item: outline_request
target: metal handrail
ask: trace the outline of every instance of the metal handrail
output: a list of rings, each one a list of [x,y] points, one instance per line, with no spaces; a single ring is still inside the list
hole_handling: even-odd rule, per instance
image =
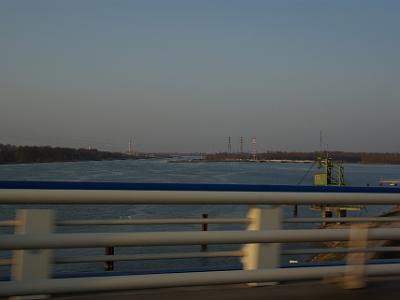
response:
[[[12,265],[13,261],[12,259],[0,259],[0,266],[7,266]]]
[[[56,225],[61,226],[84,225],[148,225],[161,225],[184,224],[247,224],[250,220],[243,218],[167,218],[163,219],[111,219],[103,220],[99,219],[85,220],[65,220],[56,222]]]
[[[104,255],[80,257],[62,257],[54,259],[54,263],[58,264],[79,263],[114,261],[127,261],[150,260],[177,259],[204,258],[229,257],[243,257],[243,251],[216,251],[214,252],[200,252],[178,253],[139,254],[127,255]],[[300,255],[311,254],[346,253],[365,252],[369,253],[380,252],[400,252],[400,247],[395,247],[381,247],[359,248],[318,248],[290,249],[282,250],[281,255]],[[0,266],[7,266],[12,265],[13,259],[0,259]]]
[[[400,231],[396,228],[377,228],[367,229],[362,226],[354,226],[350,229],[280,229],[282,223],[347,222],[399,222],[400,218],[390,217],[374,218],[302,218],[281,220],[281,204],[307,204],[340,205],[358,204],[367,205],[395,204],[400,205],[400,192],[369,192],[364,188],[361,193],[345,189],[340,191],[330,190],[297,191],[280,189],[274,190],[188,190],[117,190],[107,189],[103,190],[55,189],[0,188],[0,204],[46,204],[50,205],[67,204],[100,204],[104,205],[125,204],[155,204],[159,205],[182,204],[234,204],[241,205],[268,204],[273,206],[260,208],[250,207],[246,218],[224,218],[150,219],[146,220],[124,219],[94,220],[64,220],[54,223],[54,212],[50,210],[22,210],[16,221],[0,221],[0,227],[20,225],[14,235],[6,234],[1,236],[0,250],[21,250],[40,249],[44,251],[15,251],[12,258],[2,260],[3,265],[14,263],[15,270],[24,271],[27,276],[17,278],[18,272],[13,272],[13,282],[0,283],[0,296],[46,294],[94,291],[107,291],[127,289],[201,285],[208,284],[269,282],[271,281],[316,279],[346,271],[346,267],[313,267],[289,269],[279,269],[281,255],[306,254],[336,252],[341,253],[364,252],[392,252],[400,250],[400,247],[374,247],[365,249],[368,240],[400,240]],[[48,277],[51,263],[105,262],[111,264],[115,261],[226,257],[242,257],[243,268],[250,271],[240,271],[126,276],[118,277],[102,277],[99,285],[99,278],[37,279],[37,271],[41,268],[41,278]],[[116,255],[102,255],[82,257],[62,257],[53,259],[51,249],[113,247],[185,245],[211,245],[214,244],[245,244],[241,251],[233,251]],[[156,224],[247,224],[246,230],[213,231],[95,233],[52,233],[55,225],[64,226],[85,225],[154,225]],[[296,249],[280,250],[280,243],[305,242],[323,242],[326,241],[350,241],[350,248],[324,249]],[[365,275],[389,275],[400,274],[400,264],[377,265],[365,265]],[[364,242],[357,244],[358,237]],[[114,254],[107,249],[106,253]]]
[[[336,217],[332,217],[330,218],[288,218],[283,220],[284,223],[354,223],[375,222],[400,222],[400,217]]]
[[[0,227],[13,227],[18,225],[19,224],[17,220],[1,220],[0,223]]]
[[[219,231],[197,232],[158,232],[112,233],[85,233],[63,234],[44,234],[18,235],[3,235],[3,241],[0,245],[0,250],[27,249],[42,249],[75,248],[106,247],[110,245],[117,246],[144,246],[167,245],[222,244],[266,243],[305,242],[332,241],[342,241],[349,240],[350,236],[350,229],[300,229],[298,230],[276,230],[254,231]],[[400,240],[400,231],[396,228],[377,228],[368,230],[368,240],[382,240],[386,239],[395,240]]]
[[[213,252],[199,252],[177,253],[168,253],[146,254],[120,255],[104,255],[85,257],[61,257],[55,259],[55,263],[59,264],[74,263],[93,262],[116,261],[126,261],[149,260],[176,259],[201,258],[231,257],[240,257],[244,254],[240,251],[215,251]]]
[[[248,224],[251,220],[244,218],[169,218],[163,219],[113,219],[73,220],[64,220],[55,222],[57,226],[69,226],[82,225],[86,226],[93,225],[161,225],[184,224]],[[376,222],[384,223],[389,222],[400,222],[400,217],[341,217],[337,218],[288,218],[283,220],[284,223],[353,223]],[[17,220],[0,220],[0,227],[13,227],[19,224]]]
[[[156,288],[210,285],[235,284],[253,282],[269,282],[303,280],[320,279],[344,273],[346,270],[346,266],[335,266],[331,267],[308,267],[238,271],[199,272],[185,273],[138,275],[118,276],[82,278],[51,279],[5,282],[0,282],[0,296],[4,297],[9,296],[22,296],[27,295],[50,294],[92,292],[105,292],[127,290]],[[392,264],[383,264],[381,265],[369,265],[365,266],[364,274],[368,276],[391,276],[400,274],[400,265]]]
[[[333,192],[246,192],[237,191],[235,192],[217,191],[144,191],[132,190],[128,191],[122,190],[49,190],[27,189],[0,189],[0,204],[111,204],[192,204],[271,204],[275,205],[288,204],[339,204],[343,205],[350,204],[359,204],[363,205],[370,204],[400,204],[400,193],[355,193],[343,192],[339,193]]]

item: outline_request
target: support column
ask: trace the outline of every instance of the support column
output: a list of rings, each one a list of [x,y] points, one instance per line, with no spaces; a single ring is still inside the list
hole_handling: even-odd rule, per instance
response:
[[[41,279],[45,279],[51,277],[51,269],[52,251],[48,249],[37,249],[33,250],[13,250],[13,263],[11,272],[13,281],[25,281]],[[16,234],[28,235],[33,234],[47,234],[53,232],[54,218],[54,214],[52,210],[40,209],[19,209],[17,212],[17,220],[19,225],[16,228]],[[34,295],[32,296],[16,297],[13,299],[41,299],[47,297],[43,295]]]
[[[353,289],[364,288],[366,285],[364,278],[365,269],[368,259],[367,254],[365,250],[368,246],[368,224],[353,224],[350,228],[350,233],[349,248],[360,249],[360,251],[358,252],[349,253],[346,258],[346,268],[344,276],[343,281],[344,288],[349,289]]]
[[[246,244],[243,248],[244,255],[242,259],[243,268],[246,270],[270,269],[279,268],[280,264],[280,243],[255,243],[253,244]],[[273,230],[281,228],[281,206],[273,206],[270,208],[259,208],[253,207],[249,208],[247,217],[250,221],[247,230]],[[270,283],[255,283],[249,284],[255,286],[277,284],[272,282]]]

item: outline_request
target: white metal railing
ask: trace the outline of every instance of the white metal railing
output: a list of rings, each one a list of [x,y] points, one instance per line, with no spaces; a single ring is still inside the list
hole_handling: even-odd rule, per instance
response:
[[[179,259],[202,258],[231,257],[242,257],[243,253],[240,251],[214,251],[212,252],[201,252],[179,253],[168,253],[146,254],[122,255],[105,255],[86,257],[62,257],[55,259],[55,263],[61,264],[72,263],[94,262],[117,261],[159,260],[168,259]]]
[[[262,243],[314,242],[335,241],[348,241],[351,233],[351,229],[299,229],[291,230],[287,229],[284,230],[230,231],[188,232],[145,232],[123,233],[75,233],[53,234],[8,235],[3,235],[3,240],[0,246],[0,250],[33,249],[85,248],[106,247],[110,245],[123,247],[126,246],[156,246],[218,244],[239,244]],[[400,230],[397,228],[374,228],[368,230],[368,240],[400,240]]]
[[[57,221],[56,226],[87,226],[96,225],[94,226],[103,225],[171,225],[208,224],[248,224],[251,220],[244,218],[174,218],[166,218],[162,219],[98,219],[80,220],[78,219]],[[400,222],[400,217],[347,217],[315,218],[287,218],[282,220],[283,223],[363,223],[370,222],[383,223]],[[16,220],[2,220],[0,223],[0,227],[15,227],[20,223]]]
[[[112,205],[117,204],[201,204],[267,204],[276,205],[289,204],[293,205],[298,204],[358,204],[362,205],[371,204],[400,204],[400,193],[374,193],[318,192],[255,192],[205,191],[140,191],[134,190],[130,191],[120,190],[55,190],[21,189],[5,189],[0,191],[0,204],[108,204]]]
[[[334,253],[399,252],[400,247],[385,247],[377,246],[369,247],[350,246],[349,248],[281,249],[280,243],[339,241],[350,241],[354,235],[354,229],[281,229],[283,223],[327,223],[331,222],[352,223],[379,222],[377,223],[399,222],[400,218],[395,217],[333,218],[294,218],[282,219],[282,204],[400,204],[400,194],[273,192],[244,192],[132,191],[62,190],[34,190],[2,189],[0,193],[0,204],[163,204],[269,204],[274,206],[261,208],[250,207],[246,218],[227,218],[145,219],[73,220],[56,221],[52,210],[44,209],[33,209],[19,210],[16,220],[8,220],[0,221],[0,227],[15,227],[16,234],[0,235],[0,250],[13,250],[13,258],[0,260],[0,266],[12,265],[13,281],[0,283],[0,296],[45,294],[92,291],[106,291],[126,289],[233,283],[250,283],[313,279],[345,272],[346,267],[316,267],[279,269],[281,255],[295,255],[321,253]],[[209,272],[177,274],[143,275],[94,278],[64,279],[50,279],[52,264],[67,264],[71,263],[204,258],[209,257],[240,257],[244,271]],[[115,246],[204,245],[211,244],[238,244],[243,245],[240,251],[225,251],[174,253],[114,255],[102,255],[82,257],[66,257],[52,258],[52,249],[79,248],[91,248]],[[246,224],[246,230],[213,231],[203,232],[139,232],[117,233],[54,233],[54,226],[137,225],[156,225],[159,224]],[[370,228],[367,233],[368,240],[400,240],[400,230],[396,228]],[[400,266],[396,264],[365,265],[365,275],[400,275]]]
[[[246,224],[250,221],[245,218],[173,218],[168,218],[164,219],[118,219],[96,220],[70,220],[58,221],[56,224],[59,226],[86,225],[84,226],[93,225],[171,225],[206,224]]]
[[[190,273],[143,275],[127,276],[92,278],[78,278],[35,280],[20,283],[16,282],[6,283],[0,283],[0,296],[15,295],[55,294],[60,293],[76,293],[84,291],[89,292],[104,292],[134,289],[146,289],[161,288],[175,286],[191,286],[228,284],[254,282],[268,282],[302,280],[320,279],[328,276],[336,276],[346,272],[346,267],[324,267],[285,269],[238,271],[204,272]],[[366,276],[391,276],[400,274],[400,265],[373,265],[366,266],[364,271]]]
[[[20,282],[0,283],[0,296],[19,295],[28,295],[70,293],[93,292],[105,292],[138,289],[145,289],[209,285],[232,284],[254,282],[270,282],[320,279],[339,275],[346,272],[346,266],[335,266],[333,267],[310,267],[286,269],[271,269],[261,270],[239,271],[202,272],[188,273],[162,274],[149,275],[115,276],[96,278],[78,278],[56,279],[43,279]],[[383,265],[369,265],[365,266],[364,274],[367,276],[391,276],[400,274],[400,265],[387,264]]]
[[[15,220],[3,220],[1,221],[0,222],[0,227],[13,227],[18,225],[18,222]]]

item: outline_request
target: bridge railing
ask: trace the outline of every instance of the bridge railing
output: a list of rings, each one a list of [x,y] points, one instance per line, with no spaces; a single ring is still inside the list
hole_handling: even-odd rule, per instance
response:
[[[293,190],[287,191],[270,189],[253,191],[207,190],[124,190],[9,188],[0,188],[0,204],[12,204],[17,208],[21,204],[153,204],[165,205],[174,204],[250,204],[246,218],[212,218],[124,220],[117,219],[101,220],[67,220],[57,221],[53,211],[48,209],[18,209],[16,220],[4,220],[0,222],[1,227],[15,227],[15,234],[0,235],[0,250],[13,250],[12,259],[0,260],[0,265],[12,265],[12,281],[0,282],[0,296],[41,295],[60,293],[99,291],[164,287],[240,283],[258,284],[282,281],[316,279],[350,272],[348,266],[341,266],[280,268],[281,256],[320,253],[339,253],[398,252],[400,247],[367,246],[367,241],[385,240],[396,241],[400,240],[399,228],[371,228],[357,226],[341,229],[282,229],[282,223],[327,223],[327,218],[282,218],[282,206],[286,204],[319,204],[330,205],[369,204],[374,205],[393,204],[400,205],[400,195],[397,191],[389,193],[387,189],[361,190]],[[241,257],[243,270],[233,271],[199,272],[163,274],[69,278],[56,279],[52,277],[52,264],[106,261],[145,260],[210,257],[230,257]],[[54,258],[52,251],[56,249],[81,248],[93,248],[115,246],[203,245],[205,244],[237,244],[243,247],[238,251],[220,251],[206,252],[87,256]],[[201,232],[196,231],[102,233],[55,233],[54,226],[134,225],[165,224],[245,224],[246,230],[213,231]],[[348,247],[303,249],[281,249],[281,243],[327,242],[328,241],[349,241]],[[362,275],[400,275],[400,265],[395,263],[362,266]],[[396,217],[332,218],[331,222],[363,223],[368,222],[395,222],[400,220]]]

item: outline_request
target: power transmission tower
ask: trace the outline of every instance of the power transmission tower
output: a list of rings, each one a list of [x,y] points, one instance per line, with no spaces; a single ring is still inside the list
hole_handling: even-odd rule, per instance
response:
[[[254,137],[253,136],[251,144],[252,146],[251,148],[252,160],[257,160],[257,153],[256,142],[256,138]]]

